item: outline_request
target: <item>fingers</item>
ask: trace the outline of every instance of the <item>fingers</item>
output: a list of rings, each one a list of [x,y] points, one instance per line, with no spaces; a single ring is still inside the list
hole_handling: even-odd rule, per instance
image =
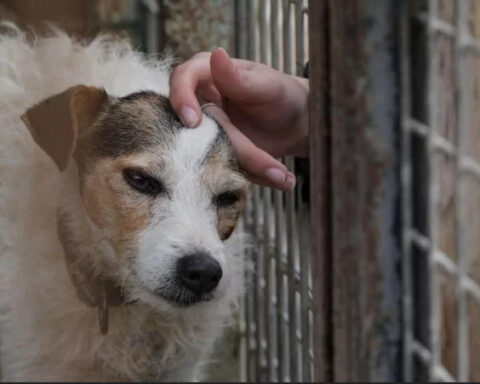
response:
[[[258,184],[268,186],[286,191],[293,189],[296,183],[296,179],[293,173],[289,172],[287,168],[283,164],[261,149],[255,146],[247,137],[242,134],[242,138],[238,137],[232,140],[232,144],[239,158],[240,165],[247,173],[251,181]]]
[[[277,189],[284,191],[289,191],[295,186],[296,182],[295,176],[293,174],[288,178],[292,179],[289,182],[293,187],[285,187],[274,184],[263,178],[259,178],[254,176],[248,175],[247,174],[247,179],[251,182],[258,185],[269,187]]]
[[[195,127],[201,122],[201,113],[199,103],[196,96],[196,91],[199,84],[203,83],[211,94],[215,94],[215,90],[207,84],[211,82],[211,76],[209,58],[211,54],[203,53],[194,56],[192,59],[176,67],[172,73],[170,80],[170,94],[169,98],[173,108],[176,112],[184,125],[188,127]]]
[[[248,174],[249,179],[255,183],[287,191],[293,189],[296,183],[296,179],[293,173],[289,172],[286,166],[258,147],[231,123],[225,113],[219,107],[208,107],[208,112],[223,128],[229,137],[233,147],[238,157],[240,165],[244,171]]]
[[[173,71],[170,78],[170,101],[173,108],[179,116],[183,124],[188,127],[197,127],[201,121],[201,113],[198,98],[199,92],[208,101],[219,102],[222,97],[226,97],[238,101],[257,103],[270,98],[278,93],[279,88],[278,75],[272,70],[265,70],[263,65],[243,60],[232,60],[223,49],[219,48],[212,53],[204,52],[196,55],[191,59],[177,66]]]
[[[264,151],[253,144],[248,138],[235,128],[225,129],[231,140],[238,157],[241,166],[247,173],[252,181],[258,184],[264,185],[287,191],[293,189],[296,183],[296,179],[293,173],[289,172],[285,165],[280,162]]]

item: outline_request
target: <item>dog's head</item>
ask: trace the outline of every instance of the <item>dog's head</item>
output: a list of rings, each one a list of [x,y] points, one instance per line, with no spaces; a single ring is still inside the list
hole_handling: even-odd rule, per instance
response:
[[[239,169],[227,137],[214,120],[206,116],[198,129],[185,129],[174,113],[166,97],[150,92],[140,92],[121,98],[114,98],[97,88],[77,86],[51,98],[30,109],[23,117],[35,140],[52,158],[60,170],[65,170],[72,160],[78,169],[81,204],[89,219],[106,237],[114,251],[116,263],[107,263],[114,271],[105,271],[109,276],[121,281],[116,282],[146,301],[184,307],[221,297],[228,286],[232,273],[239,273],[229,268],[229,255],[225,253],[224,241],[230,237],[245,203],[247,183]]]

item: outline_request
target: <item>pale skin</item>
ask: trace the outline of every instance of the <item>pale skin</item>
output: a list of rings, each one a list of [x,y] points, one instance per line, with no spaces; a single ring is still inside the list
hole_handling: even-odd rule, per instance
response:
[[[249,61],[230,58],[224,49],[218,48],[214,52],[201,52],[175,68],[170,79],[170,100],[173,108],[187,127],[195,127],[200,124],[202,115],[200,105],[211,101],[222,108],[209,107],[208,111],[223,127],[228,135],[237,154],[241,166],[253,182],[283,190],[290,190],[295,186],[296,178],[277,158],[288,155],[304,157],[308,156],[308,100],[309,88],[307,79],[284,74],[268,66]]]

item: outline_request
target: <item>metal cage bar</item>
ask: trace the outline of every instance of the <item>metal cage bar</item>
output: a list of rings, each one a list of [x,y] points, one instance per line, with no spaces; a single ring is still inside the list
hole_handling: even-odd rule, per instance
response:
[[[434,140],[436,121],[435,82],[436,77],[435,68],[432,62],[435,54],[435,31],[434,26],[431,20],[436,9],[436,0],[428,0],[429,16],[427,20],[427,77],[427,85],[428,89],[427,94],[427,121],[429,125],[429,129],[426,137],[427,141],[428,192],[427,203],[428,218],[427,231],[427,237],[431,240],[432,244],[436,242],[435,233],[435,228],[433,224],[435,219],[434,214],[435,210],[434,181],[433,177],[435,174],[433,158],[435,153]],[[428,343],[432,352],[432,357],[429,362],[429,370],[430,377],[434,377],[435,373],[435,367],[439,365],[440,357],[438,345],[438,296],[436,288],[437,284],[434,257],[434,247],[428,248],[428,274],[430,298],[430,307],[432,312],[429,321]]]
[[[408,122],[411,114],[410,107],[411,102],[410,97],[411,92],[409,79],[410,75],[409,56],[405,53],[410,51],[409,38],[409,20],[408,3],[403,1],[401,15],[401,50],[404,54],[401,57],[401,79],[402,85],[401,116],[402,138],[401,147],[402,167],[401,171],[402,197],[402,247],[403,251],[402,264],[403,288],[402,302],[403,306],[403,353],[402,358],[403,364],[402,368],[403,374],[403,379],[407,382],[412,382],[412,363],[413,324],[412,301],[412,281],[411,277],[412,265],[411,257],[412,249],[412,244],[409,230],[412,226],[412,198],[411,193],[412,173],[410,145],[410,133]]]
[[[462,111],[463,107],[461,87],[462,83],[461,63],[463,56],[461,51],[462,39],[465,33],[463,21],[464,19],[464,2],[455,2],[455,38],[454,42],[455,56],[455,100],[457,128],[457,133],[455,143],[458,150],[455,163],[456,170],[455,175],[456,179],[455,194],[455,216],[457,227],[456,251],[458,260],[458,269],[459,273],[456,280],[457,312],[457,330],[458,334],[457,351],[457,376],[460,381],[468,381],[468,334],[467,311],[467,299],[465,293],[462,289],[462,282],[467,273],[466,269],[465,248],[463,233],[463,221],[461,216],[462,204],[461,197],[462,195],[460,178],[461,160],[463,156],[462,151],[462,143],[464,127],[464,120]]]

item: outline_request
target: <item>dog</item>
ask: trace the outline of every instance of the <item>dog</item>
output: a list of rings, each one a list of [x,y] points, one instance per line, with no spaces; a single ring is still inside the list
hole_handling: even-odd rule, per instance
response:
[[[246,200],[248,183],[239,166],[227,136],[215,120],[204,113],[201,125],[195,129],[185,128],[172,110],[168,98],[169,61],[147,57],[131,48],[125,40],[101,35],[88,44],[76,41],[57,29],[51,36],[29,40],[23,32],[11,25],[4,25],[0,39],[0,225],[0,370],[3,381],[129,381],[133,380],[184,381],[199,380],[213,344],[230,316],[243,289],[242,235],[234,230]]]

